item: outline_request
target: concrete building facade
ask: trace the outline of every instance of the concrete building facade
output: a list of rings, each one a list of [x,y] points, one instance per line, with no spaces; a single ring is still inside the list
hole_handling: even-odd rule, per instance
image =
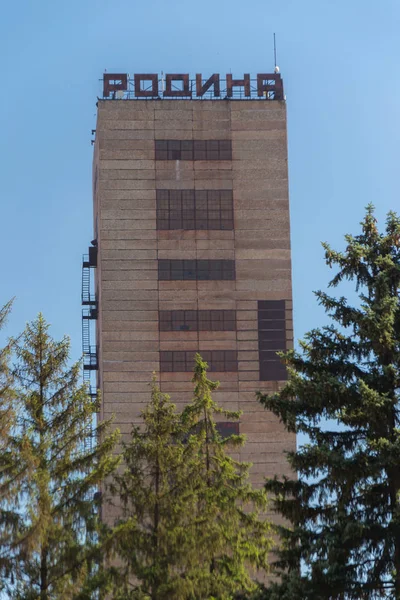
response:
[[[277,419],[256,402],[255,391],[277,391],[287,375],[275,351],[291,348],[293,341],[288,181],[285,101],[265,94],[261,97],[236,99],[126,98],[99,100],[93,165],[94,213],[94,243],[85,269],[95,271],[95,290],[86,282],[86,326],[95,317],[96,348],[86,347],[86,371],[97,369],[97,382],[102,394],[101,419],[115,415],[115,424],[127,435],[149,399],[152,371],[156,371],[162,392],[167,392],[180,409],[191,399],[193,387],[191,382],[194,352],[200,352],[210,365],[210,376],[221,382],[215,397],[224,407],[244,411],[238,426],[221,422],[221,432],[240,431],[248,438],[239,458],[253,463],[252,481],[260,486],[267,475],[290,473],[283,452],[295,448],[295,437],[285,431]]]

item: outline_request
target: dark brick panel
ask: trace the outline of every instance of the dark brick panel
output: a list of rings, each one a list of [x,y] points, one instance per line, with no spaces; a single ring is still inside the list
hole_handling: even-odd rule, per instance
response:
[[[157,190],[157,230],[174,230],[178,229],[189,230],[233,230],[234,226],[233,213],[233,196],[231,190]]]
[[[280,359],[275,353],[286,350],[286,333],[285,310],[285,300],[278,300],[274,301],[258,301],[258,339],[259,349],[260,381],[279,381],[287,379],[287,371]]]
[[[239,422],[217,422],[216,425],[216,429],[223,440],[233,435],[239,435],[240,431]],[[192,433],[198,433],[200,430],[200,424],[198,423],[192,428]],[[187,436],[185,440],[187,442]]]
[[[158,259],[158,276],[159,280],[197,280],[201,281],[214,280],[235,280],[235,260],[202,260],[162,259]]]
[[[171,311],[159,311],[159,325],[160,331],[236,331],[236,310],[173,310]]]
[[[195,351],[160,351],[160,372],[192,372],[194,368]],[[238,371],[237,351],[232,350],[205,350],[201,352],[202,359],[208,363],[210,372],[234,372]]]
[[[237,422],[218,422],[216,425],[217,430],[221,436],[222,438],[226,438],[232,435],[239,435],[239,423]]]
[[[155,160],[162,160],[232,160],[232,144],[231,140],[155,140]]]

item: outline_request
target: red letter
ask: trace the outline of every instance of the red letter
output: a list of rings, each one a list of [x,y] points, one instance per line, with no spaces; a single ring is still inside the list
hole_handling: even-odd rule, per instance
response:
[[[192,93],[189,89],[189,74],[166,74],[166,89],[163,94],[164,97],[191,97]],[[172,81],[183,81],[183,90],[172,90]]]
[[[269,98],[269,92],[274,92],[273,100],[284,100],[283,86],[283,82],[280,74],[257,74],[257,92],[259,97],[265,95],[266,98]],[[270,82],[265,85],[265,81]]]
[[[202,85],[202,78],[201,74],[196,74],[196,95],[199,97],[203,96],[206,91],[213,85],[214,87],[214,97],[220,97],[220,79],[219,74],[215,73]]]
[[[227,93],[227,97],[232,97],[233,93],[233,87],[235,86],[244,87],[245,96],[248,97],[251,95],[250,88],[250,74],[245,74],[243,80],[233,80],[231,74],[226,74]]]
[[[113,92],[113,98],[115,98],[115,92],[121,90],[126,91],[128,87],[128,78],[127,74],[113,74],[105,73],[103,76],[103,97],[107,98],[110,94],[110,92]]]
[[[158,97],[158,74],[135,74],[134,77],[135,97]],[[141,81],[151,81],[151,90],[143,90],[141,87]]]

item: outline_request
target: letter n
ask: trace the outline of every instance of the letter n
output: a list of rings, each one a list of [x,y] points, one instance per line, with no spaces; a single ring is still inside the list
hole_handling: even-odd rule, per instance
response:
[[[213,93],[214,97],[220,97],[220,78],[219,74],[215,73],[202,85],[202,74],[196,74],[196,95],[199,97],[203,96],[208,89],[213,85]]]

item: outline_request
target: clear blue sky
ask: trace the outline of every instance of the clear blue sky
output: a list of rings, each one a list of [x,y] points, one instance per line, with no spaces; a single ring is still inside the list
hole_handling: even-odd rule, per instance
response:
[[[381,219],[389,209],[398,210],[400,117],[399,39],[400,3],[396,0],[247,0],[204,0],[197,2],[178,0],[71,0],[67,2],[18,0],[2,4],[0,27],[1,72],[0,117],[1,212],[0,255],[1,272],[0,304],[15,295],[17,299],[7,333],[16,333],[41,310],[53,325],[53,335],[71,334],[74,359],[81,354],[80,290],[81,256],[92,238],[91,155],[90,132],[95,125],[96,97],[100,92],[99,80],[104,70],[128,72],[230,72],[236,75],[269,71],[273,68],[272,34],[277,32],[278,58],[287,93],[295,320],[295,337],[301,337],[307,329],[319,324],[323,319],[311,291],[325,286],[331,273],[323,263],[322,239],[341,247],[344,233],[357,231],[366,203],[375,202]]]

